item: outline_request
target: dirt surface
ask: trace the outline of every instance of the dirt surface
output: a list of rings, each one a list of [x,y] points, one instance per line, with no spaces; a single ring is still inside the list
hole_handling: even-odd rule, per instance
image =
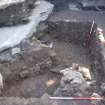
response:
[[[34,77],[29,78],[22,80],[17,81],[14,83],[10,83],[12,84],[8,87],[6,88],[8,88],[7,91],[6,90],[3,94],[3,96],[12,97],[23,97],[28,98],[35,97],[39,98],[45,93],[51,93],[49,94],[53,93],[53,92],[57,87],[59,82],[60,76],[52,73],[47,73]],[[47,86],[47,82],[51,80],[55,81],[54,82],[54,84],[50,86]]]
[[[34,97],[40,97],[45,93],[53,94],[53,93],[56,89],[59,83],[59,81],[61,77],[62,76],[54,73],[48,72],[50,71],[50,67],[49,69],[45,70],[46,71],[41,73],[43,74],[33,75],[29,74],[28,73],[29,77],[24,78],[18,78],[18,75],[17,78],[11,77],[12,81],[7,83],[8,84],[3,91],[3,96],[14,97],[18,96],[19,97],[27,97],[25,98]],[[87,54],[85,49],[81,46],[74,44],[73,44],[69,42],[58,41],[54,41],[53,51],[54,49],[56,53],[56,55],[60,61],[62,66],[65,65],[63,66],[67,65],[68,67],[72,66],[72,63],[76,63],[82,66],[90,68],[90,62]],[[15,66],[12,70],[16,76],[16,72],[13,70],[16,70],[17,68],[17,74],[18,72],[19,71],[20,73],[21,67],[18,67],[19,65],[22,66],[23,65],[24,66],[24,62],[22,65],[22,62],[21,60],[21,65],[17,61],[18,66],[16,67],[15,64],[12,64],[12,66],[10,66],[10,68],[14,66]],[[47,82],[51,80],[55,81],[53,82],[55,83],[51,86],[47,86]],[[27,60],[29,60],[31,63],[35,61],[33,61],[31,60],[31,56],[34,56],[32,55],[31,54],[28,58],[27,56]],[[32,65],[34,64],[29,64],[28,62],[25,63],[30,66],[30,68],[34,66]],[[44,54],[43,54],[39,56],[42,56],[42,58]],[[40,57],[36,57],[39,59],[40,61]],[[29,68],[25,68],[26,70],[29,69]],[[33,73],[33,72],[29,70],[29,71]],[[23,56],[26,57],[26,55]],[[45,59],[47,58],[45,57],[44,57]],[[8,79],[10,79],[9,76]],[[23,69],[24,72],[24,67]],[[54,68],[53,66],[52,68]],[[37,74],[37,71],[36,72]]]

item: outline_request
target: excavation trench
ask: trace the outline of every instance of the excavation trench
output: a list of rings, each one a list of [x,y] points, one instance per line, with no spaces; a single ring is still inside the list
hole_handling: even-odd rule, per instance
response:
[[[61,21],[57,22],[53,22],[41,23],[38,28],[38,30],[30,40],[31,45],[28,45],[23,43],[22,45],[23,45],[21,53],[17,55],[14,56],[15,60],[6,62],[1,62],[0,67],[2,69],[2,73],[5,78],[4,81],[4,88],[2,91],[2,96],[5,97],[23,97],[28,98],[35,97],[39,98],[44,95],[43,94],[47,93],[51,95],[54,95],[54,93],[59,86],[62,75],[60,74],[60,70],[71,67],[73,63],[77,64],[82,67],[88,68],[90,71],[92,78],[93,79],[89,81],[96,81],[96,90],[93,92],[98,92],[99,85],[103,83],[105,79],[104,80],[104,75],[103,77],[105,71],[104,67],[103,50],[104,47],[102,46],[101,41],[100,41],[96,32],[97,30],[97,26],[95,23],[92,27],[92,23],[88,22],[84,23],[85,22],[68,22]],[[38,40],[38,44],[35,44],[36,42],[35,36]],[[45,47],[47,44],[50,48]],[[40,48],[37,46],[41,45],[41,47]],[[44,44],[44,47],[42,47],[42,44]],[[47,28],[45,28],[41,27],[43,26]]]

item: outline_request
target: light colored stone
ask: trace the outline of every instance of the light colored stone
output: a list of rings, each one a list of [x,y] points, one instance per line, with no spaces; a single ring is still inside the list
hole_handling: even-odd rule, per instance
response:
[[[16,47],[12,49],[11,52],[12,55],[19,54],[21,51],[19,47]]]
[[[72,63],[72,67],[71,68],[75,70],[78,70],[79,68],[79,64],[75,63]]]
[[[53,5],[48,2],[44,1],[41,1],[39,5],[33,10],[32,16],[30,16],[30,22],[28,24],[17,26],[8,27],[0,28],[0,35],[1,33],[0,40],[0,51],[1,51],[7,48],[12,47],[20,43],[22,40],[27,38],[33,35],[34,32],[36,32],[36,28],[40,22],[41,21],[45,21],[48,17],[51,12],[52,12],[53,6]]]
[[[3,77],[1,73],[0,74],[0,89],[3,89]]]
[[[91,80],[92,79],[90,71],[88,68],[80,66],[78,71],[82,73],[83,77],[87,80]]]
[[[24,2],[26,0],[0,0],[0,8],[4,8],[8,7],[8,6],[13,4],[20,3]]]
[[[2,94],[3,84],[3,77],[1,73],[0,74],[0,96]]]

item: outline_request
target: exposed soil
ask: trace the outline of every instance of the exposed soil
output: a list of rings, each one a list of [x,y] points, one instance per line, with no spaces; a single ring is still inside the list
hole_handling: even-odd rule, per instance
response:
[[[35,97],[39,98],[40,97],[45,93],[50,93],[50,94],[54,92],[57,87],[60,79],[60,76],[52,73],[47,73],[34,77],[29,78],[22,80],[14,81],[14,83],[11,83],[11,85],[7,87],[8,88],[4,91],[3,96],[12,97],[23,97],[28,98]],[[55,81],[53,82],[55,83],[50,86],[47,86],[47,82],[51,80]]]

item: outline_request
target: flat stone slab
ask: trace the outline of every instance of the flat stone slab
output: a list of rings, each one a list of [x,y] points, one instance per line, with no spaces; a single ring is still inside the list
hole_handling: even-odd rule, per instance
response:
[[[52,12],[53,6],[53,5],[48,2],[44,1],[41,1],[39,5],[38,3],[38,5],[33,11],[32,16],[30,16],[30,22],[28,24],[24,25],[15,26],[0,28],[0,36],[1,34],[0,39],[0,51],[4,51],[3,50],[14,46],[18,44],[24,39],[29,37],[33,35],[32,34],[36,31],[36,28],[40,22],[41,21],[45,21],[48,17],[51,12]]]

